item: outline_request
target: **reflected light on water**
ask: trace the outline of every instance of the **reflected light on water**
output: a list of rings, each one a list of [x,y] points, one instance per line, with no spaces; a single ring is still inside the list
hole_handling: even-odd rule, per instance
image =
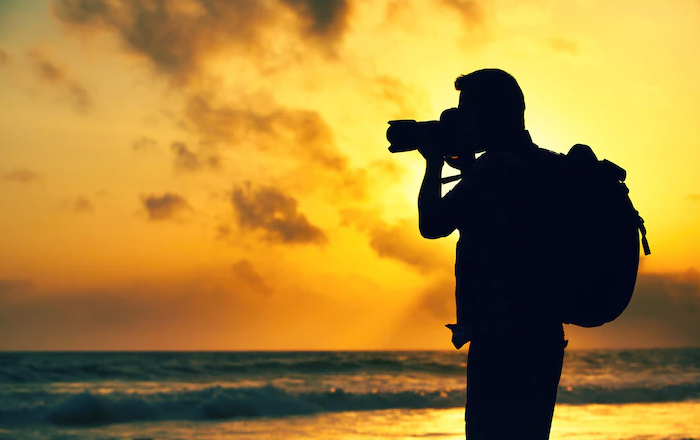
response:
[[[655,439],[676,440],[700,437],[700,424],[697,419],[700,414],[700,402],[674,402],[670,403],[610,405],[560,405],[555,408],[554,420],[550,440],[584,440]]]
[[[173,440],[178,439],[225,440],[296,440],[307,439],[342,440],[378,440],[383,439],[404,440],[424,438],[440,440],[453,440],[464,439],[464,408],[447,409],[390,410],[331,413],[292,417],[244,419],[223,421],[173,421],[115,424],[107,426],[86,428],[69,428],[8,431],[3,432],[16,440],[40,440],[56,438],[95,440],[104,438]],[[662,404],[588,405],[560,405],[556,407],[550,440],[619,440],[624,439],[669,440],[700,439],[700,426],[697,422],[697,416],[700,412],[700,401]]]

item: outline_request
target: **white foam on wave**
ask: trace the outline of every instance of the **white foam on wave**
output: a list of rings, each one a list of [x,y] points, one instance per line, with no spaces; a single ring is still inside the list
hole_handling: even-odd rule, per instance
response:
[[[217,386],[203,389],[144,394],[134,393],[117,393],[101,394],[86,392],[71,395],[52,404],[40,401],[15,409],[3,409],[0,413],[0,424],[21,424],[41,422],[62,425],[82,426],[146,420],[208,420],[290,416],[332,412],[398,409],[456,408],[464,405],[465,390],[378,392],[346,392],[341,388],[320,392],[293,393],[275,386],[267,386],[244,388],[229,388]],[[700,399],[700,384],[680,386],[673,386],[657,389],[640,386],[616,391],[605,387],[585,387],[559,390],[558,404],[667,402]]]

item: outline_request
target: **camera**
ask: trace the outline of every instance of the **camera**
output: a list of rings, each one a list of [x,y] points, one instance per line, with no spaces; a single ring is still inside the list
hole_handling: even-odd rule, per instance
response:
[[[387,139],[390,143],[389,152],[396,153],[419,149],[438,148],[444,157],[455,157],[465,153],[463,138],[463,123],[460,117],[460,110],[456,108],[451,108],[442,112],[441,116],[439,121],[392,120],[386,134]]]

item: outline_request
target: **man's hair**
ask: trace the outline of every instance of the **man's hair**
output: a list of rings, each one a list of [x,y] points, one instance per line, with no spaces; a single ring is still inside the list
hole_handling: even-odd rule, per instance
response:
[[[524,128],[524,115],[525,105],[523,93],[514,77],[501,69],[481,69],[466,75],[459,76],[455,81],[455,89],[461,91],[460,104],[467,102],[494,122],[508,126],[516,124]]]

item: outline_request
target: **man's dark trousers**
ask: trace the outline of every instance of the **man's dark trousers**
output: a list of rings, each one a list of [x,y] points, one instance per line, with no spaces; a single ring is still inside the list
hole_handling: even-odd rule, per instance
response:
[[[467,368],[467,395],[466,418],[468,440],[521,439],[548,440],[563,361],[565,343],[560,323],[547,329],[511,331],[499,335],[477,338],[470,343]]]

